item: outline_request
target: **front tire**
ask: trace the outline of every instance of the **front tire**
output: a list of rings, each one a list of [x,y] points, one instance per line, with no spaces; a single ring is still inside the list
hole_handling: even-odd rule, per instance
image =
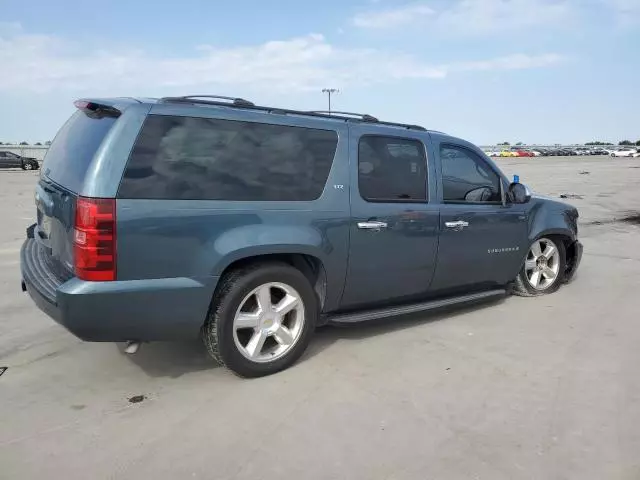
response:
[[[524,263],[514,283],[513,293],[520,296],[530,297],[553,293],[558,290],[562,283],[566,269],[566,250],[563,242],[549,237],[543,237],[534,241],[531,245]]]
[[[203,330],[203,339],[209,353],[218,363],[226,366],[241,377],[257,377],[272,374],[287,368],[297,361],[308,345],[314,332],[318,313],[318,303],[316,295],[308,279],[298,270],[284,263],[263,263],[235,270],[224,276],[216,294]]]
[[[27,162],[25,163],[23,163],[22,168],[24,170],[31,170],[33,169],[33,165],[31,163]]]

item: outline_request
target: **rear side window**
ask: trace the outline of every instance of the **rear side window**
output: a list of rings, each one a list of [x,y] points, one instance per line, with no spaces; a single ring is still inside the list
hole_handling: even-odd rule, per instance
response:
[[[360,195],[366,200],[373,202],[423,202],[427,200],[427,162],[424,145],[420,141],[402,138],[368,135],[362,137],[359,142],[358,155],[358,178]]]
[[[48,150],[44,160],[42,172],[49,178],[60,185],[76,193],[82,188],[85,176],[95,154],[105,137],[117,119],[113,117],[92,118],[83,112],[79,110],[70,118],[60,130]]]
[[[325,186],[337,147],[337,133],[333,131],[247,122],[202,118],[150,115],[147,119],[132,151],[118,194],[120,198],[229,200],[248,201],[309,201],[319,198]]]

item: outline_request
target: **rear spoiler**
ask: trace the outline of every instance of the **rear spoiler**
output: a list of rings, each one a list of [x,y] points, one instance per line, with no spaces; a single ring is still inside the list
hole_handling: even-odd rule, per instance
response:
[[[111,117],[116,118],[120,116],[122,112],[117,108],[115,106],[97,102],[92,100],[81,99],[74,101],[74,106],[92,118],[98,118]]]

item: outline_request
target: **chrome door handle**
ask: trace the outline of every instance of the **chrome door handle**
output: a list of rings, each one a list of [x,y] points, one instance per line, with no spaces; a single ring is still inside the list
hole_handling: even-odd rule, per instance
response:
[[[465,221],[459,220],[460,221],[450,222],[445,222],[445,226],[448,228],[459,230],[469,226],[469,223]]]
[[[386,222],[374,221],[367,221],[365,222],[358,222],[357,225],[359,229],[372,230],[379,230],[385,228],[387,228],[387,224]]]

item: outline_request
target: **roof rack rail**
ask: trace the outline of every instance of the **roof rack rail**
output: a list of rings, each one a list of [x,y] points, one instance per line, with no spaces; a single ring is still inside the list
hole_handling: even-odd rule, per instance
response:
[[[308,111],[306,112],[302,112],[310,115],[327,117],[328,118],[344,118],[347,120],[356,119],[364,122],[377,123],[381,125],[391,126],[404,128],[414,130],[427,131],[427,129],[421,126],[417,125],[399,123],[383,121],[379,120],[375,117],[367,114],[362,114],[349,112],[331,111]]]
[[[371,115],[347,112],[333,111],[303,111],[273,107],[258,106],[247,100],[239,98],[211,95],[187,95],[189,96],[165,97],[160,99],[159,102],[170,103],[180,103],[199,104],[217,106],[243,108],[275,114],[308,116],[347,121],[357,121],[366,122],[409,129],[413,130],[426,131],[422,126],[382,121]]]
[[[225,96],[211,95],[186,95],[188,96],[170,97],[165,97],[161,99],[161,101],[168,102],[178,102],[206,103],[222,103],[220,102],[213,102],[206,100],[199,100],[197,99],[227,100],[231,104],[235,106],[253,107],[254,103],[242,98]]]
[[[363,114],[350,112],[336,111],[326,111],[321,110],[317,111],[309,111],[309,113],[326,115],[333,116],[355,117],[367,122],[380,122],[377,118],[368,114]]]

